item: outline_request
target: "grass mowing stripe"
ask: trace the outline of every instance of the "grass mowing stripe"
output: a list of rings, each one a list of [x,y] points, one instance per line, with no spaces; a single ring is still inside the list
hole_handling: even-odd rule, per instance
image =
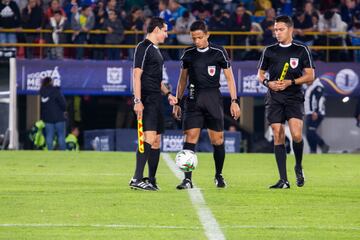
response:
[[[22,227],[37,228],[75,228],[80,227],[78,228],[84,227],[89,228],[87,227],[98,228],[129,228],[129,229],[133,228],[156,229],[199,229],[202,227],[192,226],[176,226],[154,225],[140,225],[118,224],[33,224],[29,223],[25,224],[8,224],[2,223],[4,224],[0,224],[0,228]],[[360,226],[321,226],[323,225],[315,226],[301,226],[279,225],[229,225],[225,226],[221,226],[220,228],[223,229],[231,228],[232,229],[290,229],[301,230],[308,229],[331,230],[351,230],[360,231]]]
[[[205,234],[209,240],[225,240],[225,237],[221,230],[219,225],[216,220],[211,211],[207,206],[203,196],[199,188],[194,188],[187,191],[189,195],[193,205],[197,211],[197,213],[205,231]],[[168,166],[178,179],[182,180],[183,176],[176,166],[174,162],[171,158],[169,154],[163,152],[162,156]]]
[[[188,226],[175,226],[153,225],[142,225],[120,224],[0,224],[0,228],[19,227],[40,228],[79,228],[83,227],[88,228],[88,227],[97,228],[119,228],[130,229],[134,228],[155,229],[199,229],[202,227]]]

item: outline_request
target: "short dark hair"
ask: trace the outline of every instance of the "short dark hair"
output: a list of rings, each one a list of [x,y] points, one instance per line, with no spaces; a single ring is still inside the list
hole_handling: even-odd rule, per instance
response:
[[[53,86],[52,79],[51,77],[46,77],[42,79],[41,84],[41,89],[45,87],[52,86]]]
[[[291,17],[284,15],[282,15],[275,18],[275,23],[279,22],[283,22],[284,23],[289,27],[293,27],[294,25],[293,21]]]
[[[190,27],[190,31],[195,31],[199,30],[204,32],[205,33],[209,32],[208,31],[207,25],[206,25],[204,21],[198,20],[194,22],[193,22]]]
[[[156,27],[159,27],[159,29],[163,28],[165,23],[165,20],[159,17],[153,17],[150,22],[147,28],[147,33],[149,33],[153,32]]]

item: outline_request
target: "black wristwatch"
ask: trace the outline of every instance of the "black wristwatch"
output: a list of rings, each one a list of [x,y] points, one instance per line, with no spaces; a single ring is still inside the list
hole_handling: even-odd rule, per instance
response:
[[[168,98],[171,93],[171,91],[170,91],[165,94],[166,98],[167,96]]]
[[[292,79],[291,80],[292,85],[296,85],[295,79],[294,78]]]
[[[240,103],[239,99],[235,98],[237,99],[231,99],[231,103],[235,103],[240,104]]]
[[[264,79],[262,82],[262,84],[266,87],[268,87],[269,81],[269,79]]]

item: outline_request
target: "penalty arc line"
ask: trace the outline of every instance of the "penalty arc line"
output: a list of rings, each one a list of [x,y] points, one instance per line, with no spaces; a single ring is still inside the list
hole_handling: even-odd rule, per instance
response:
[[[198,216],[203,227],[205,231],[205,234],[209,240],[224,240],[226,239],[218,223],[213,215],[211,211],[207,206],[204,198],[199,188],[193,187],[195,188],[187,190],[192,203],[197,212]],[[162,157],[170,169],[179,180],[183,180],[183,174],[176,166],[169,154],[163,152]]]

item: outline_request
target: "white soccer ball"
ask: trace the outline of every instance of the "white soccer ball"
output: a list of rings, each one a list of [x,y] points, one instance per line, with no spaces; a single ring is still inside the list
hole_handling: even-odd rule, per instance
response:
[[[196,169],[198,162],[196,154],[193,151],[189,150],[181,150],[181,151],[177,153],[175,160],[176,160],[176,164],[182,172],[190,172]]]

